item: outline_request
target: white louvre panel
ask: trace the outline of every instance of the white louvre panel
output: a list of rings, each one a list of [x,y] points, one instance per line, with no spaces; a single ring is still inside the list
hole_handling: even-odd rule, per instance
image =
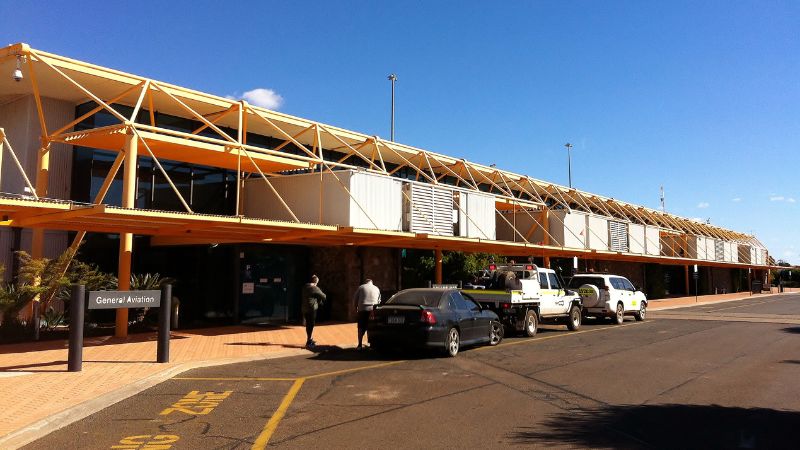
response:
[[[725,260],[725,256],[724,241],[717,239],[719,240],[715,240],[715,259],[718,261],[723,261]]]
[[[409,193],[410,203],[406,211],[409,215],[409,231],[416,233],[424,233],[443,236],[453,236],[453,191],[435,186],[414,183],[410,185]]]
[[[621,222],[609,221],[609,234],[610,250],[614,251],[627,252],[629,247],[628,242],[628,228],[627,223]]]

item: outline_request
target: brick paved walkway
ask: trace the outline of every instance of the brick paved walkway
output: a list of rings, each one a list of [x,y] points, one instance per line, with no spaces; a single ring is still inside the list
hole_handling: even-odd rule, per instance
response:
[[[4,395],[0,396],[0,448],[8,447],[4,440],[29,431],[32,425],[65,410],[132,387],[138,383],[144,388],[143,380],[200,365],[212,365],[246,358],[255,359],[307,352],[301,348],[305,341],[304,328],[299,326],[263,328],[237,326],[230,327],[173,332],[170,352],[171,362],[166,364],[155,363],[156,333],[136,334],[123,339],[111,337],[89,338],[85,340],[83,371],[78,373],[66,372],[67,341],[53,341],[0,345],[0,390]],[[357,341],[355,324],[318,325],[314,337],[320,345],[354,346]],[[695,305],[695,296],[651,301],[650,310]],[[699,303],[712,303],[750,297],[748,293],[700,296]],[[135,387],[128,395],[135,393]]]
[[[49,341],[4,345],[0,345],[0,390],[4,395],[0,396],[0,448],[5,448],[3,437],[62,411],[165,371],[202,362],[219,363],[235,359],[307,352],[301,348],[305,342],[305,329],[297,325],[264,329],[251,327],[231,327],[182,331],[173,331],[170,352],[170,363],[156,364],[156,334],[152,333],[131,335],[127,338],[102,337],[86,339],[83,355],[83,371],[75,373],[67,372],[67,341]],[[354,346],[357,342],[356,324],[317,325],[313,336],[319,345]]]

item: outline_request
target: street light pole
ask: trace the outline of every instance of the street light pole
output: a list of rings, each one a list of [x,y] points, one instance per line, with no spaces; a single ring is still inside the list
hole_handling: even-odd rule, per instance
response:
[[[393,73],[388,76],[388,78],[391,82],[391,126],[390,139],[393,143],[395,139],[394,129],[395,127],[395,83],[397,80],[397,75]]]
[[[569,187],[572,188],[571,173],[571,148],[574,146],[570,143],[566,143],[565,146],[567,148],[568,152],[568,171],[569,183]]]

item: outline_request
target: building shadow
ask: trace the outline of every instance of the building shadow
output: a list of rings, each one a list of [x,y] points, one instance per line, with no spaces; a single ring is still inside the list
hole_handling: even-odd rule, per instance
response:
[[[755,408],[741,408],[712,405],[632,405],[628,406],[610,406],[593,410],[570,411],[554,415],[545,420],[542,426],[518,429],[508,437],[516,444],[542,446],[567,445],[583,448],[606,448],[629,449],[647,448],[682,449],[730,449],[741,448],[768,449],[799,448],[800,440],[794,433],[800,423],[800,412]]]

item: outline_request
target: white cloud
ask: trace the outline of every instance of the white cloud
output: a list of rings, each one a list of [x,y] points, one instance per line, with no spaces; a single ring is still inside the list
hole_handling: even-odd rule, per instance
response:
[[[277,109],[282,105],[284,101],[283,97],[273,90],[264,88],[258,88],[245,92],[242,97],[245,100],[254,105],[270,109]]]
[[[700,209],[707,208],[711,205],[707,202],[700,202],[697,206],[697,208],[702,208]]]
[[[735,197],[737,198],[734,198],[730,201],[737,202],[741,202],[742,199],[739,197]]]
[[[785,200],[790,203],[794,203],[797,201],[794,198],[790,197]]]
[[[689,220],[699,223],[705,223],[706,221],[706,220],[702,218],[698,218],[696,217],[694,218],[690,218]]]
[[[246,92],[244,92],[240,97],[238,94],[234,95],[226,95],[225,97],[232,100],[237,100],[242,99],[255,106],[263,107],[267,109],[276,110],[282,106],[284,102],[284,100],[282,96],[272,89],[264,88],[257,88]]]
[[[785,200],[785,197],[783,196],[773,195],[769,197],[770,202],[783,201]]]

